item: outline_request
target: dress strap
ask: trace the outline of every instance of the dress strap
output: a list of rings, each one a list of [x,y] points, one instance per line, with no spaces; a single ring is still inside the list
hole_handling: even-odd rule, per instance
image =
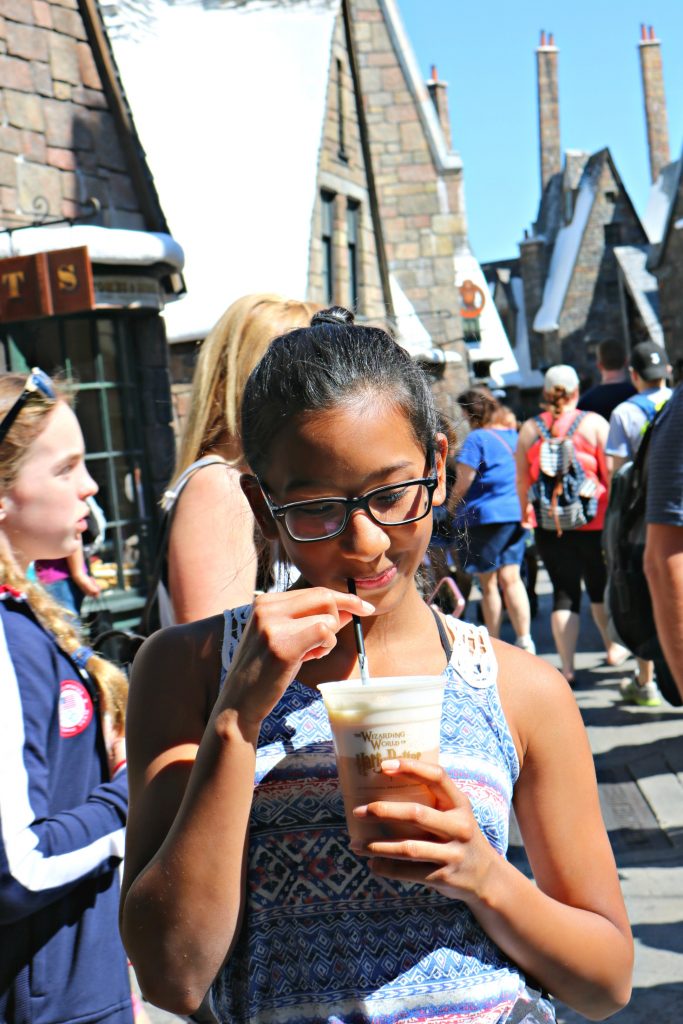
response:
[[[446,628],[440,616],[434,608],[430,604],[430,609],[434,615],[442,647],[446,655],[447,663],[450,663],[453,650]]]

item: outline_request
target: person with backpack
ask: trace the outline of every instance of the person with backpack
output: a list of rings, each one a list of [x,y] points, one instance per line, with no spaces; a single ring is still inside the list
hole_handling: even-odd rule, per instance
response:
[[[668,369],[666,353],[662,347],[654,343],[640,343],[632,350],[629,367],[631,379],[636,393],[618,405],[612,412],[609,423],[609,431],[606,445],[607,465],[610,478],[628,461],[633,460],[639,448],[644,435],[659,409],[668,401],[672,392],[666,385],[666,376]],[[654,678],[654,661],[636,656],[637,670],[635,677],[622,680],[620,687],[623,700],[644,706],[660,706],[661,696]]]
[[[683,457],[680,440],[683,429],[683,384],[679,383],[669,401],[658,416],[652,430],[645,519],[646,523],[646,536],[644,556],[644,569],[651,598],[657,637],[671,675],[670,687],[662,689],[670,703],[680,707],[683,702]]]
[[[578,411],[579,379],[572,366],[561,364],[549,368],[545,375],[543,394],[546,411],[526,421],[521,428],[517,448],[518,493],[523,510],[523,525],[531,526],[535,520],[538,552],[548,572],[553,588],[552,634],[561,663],[561,671],[571,685],[575,678],[574,661],[578,639],[582,581],[588,593],[593,618],[604,642],[608,665],[617,665],[627,658],[627,650],[609,638],[604,603],[606,569],[601,547],[601,534],[608,497],[608,478],[605,453],[608,424],[598,413]]]

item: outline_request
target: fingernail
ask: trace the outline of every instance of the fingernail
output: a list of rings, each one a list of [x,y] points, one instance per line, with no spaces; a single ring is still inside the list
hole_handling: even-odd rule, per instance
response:
[[[388,759],[381,762],[381,769],[384,771],[393,771],[399,769],[400,765],[399,760],[395,759]]]
[[[371,612],[375,610],[375,606],[369,602],[362,600],[361,603],[364,611]]]
[[[367,809],[367,805],[360,805],[354,808],[353,807],[353,812],[354,816],[365,816]]]

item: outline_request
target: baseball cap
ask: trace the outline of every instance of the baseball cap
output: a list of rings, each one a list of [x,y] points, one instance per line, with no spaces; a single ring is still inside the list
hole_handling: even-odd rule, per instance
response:
[[[661,379],[667,376],[668,366],[666,351],[660,346],[651,342],[644,342],[637,345],[632,349],[629,360],[629,366],[640,375],[643,379],[648,381]]]
[[[579,379],[577,374],[572,366],[565,364],[559,364],[549,368],[546,373],[544,379],[544,391],[549,392],[557,388],[564,390],[567,394],[571,394],[579,388]]]

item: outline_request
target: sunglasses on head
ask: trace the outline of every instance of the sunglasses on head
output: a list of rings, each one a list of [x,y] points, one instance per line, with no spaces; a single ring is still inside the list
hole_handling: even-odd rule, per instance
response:
[[[0,444],[4,440],[11,427],[29,398],[38,392],[49,399],[56,399],[56,393],[50,377],[40,368],[34,367],[27,377],[24,388],[14,403],[0,422]]]

